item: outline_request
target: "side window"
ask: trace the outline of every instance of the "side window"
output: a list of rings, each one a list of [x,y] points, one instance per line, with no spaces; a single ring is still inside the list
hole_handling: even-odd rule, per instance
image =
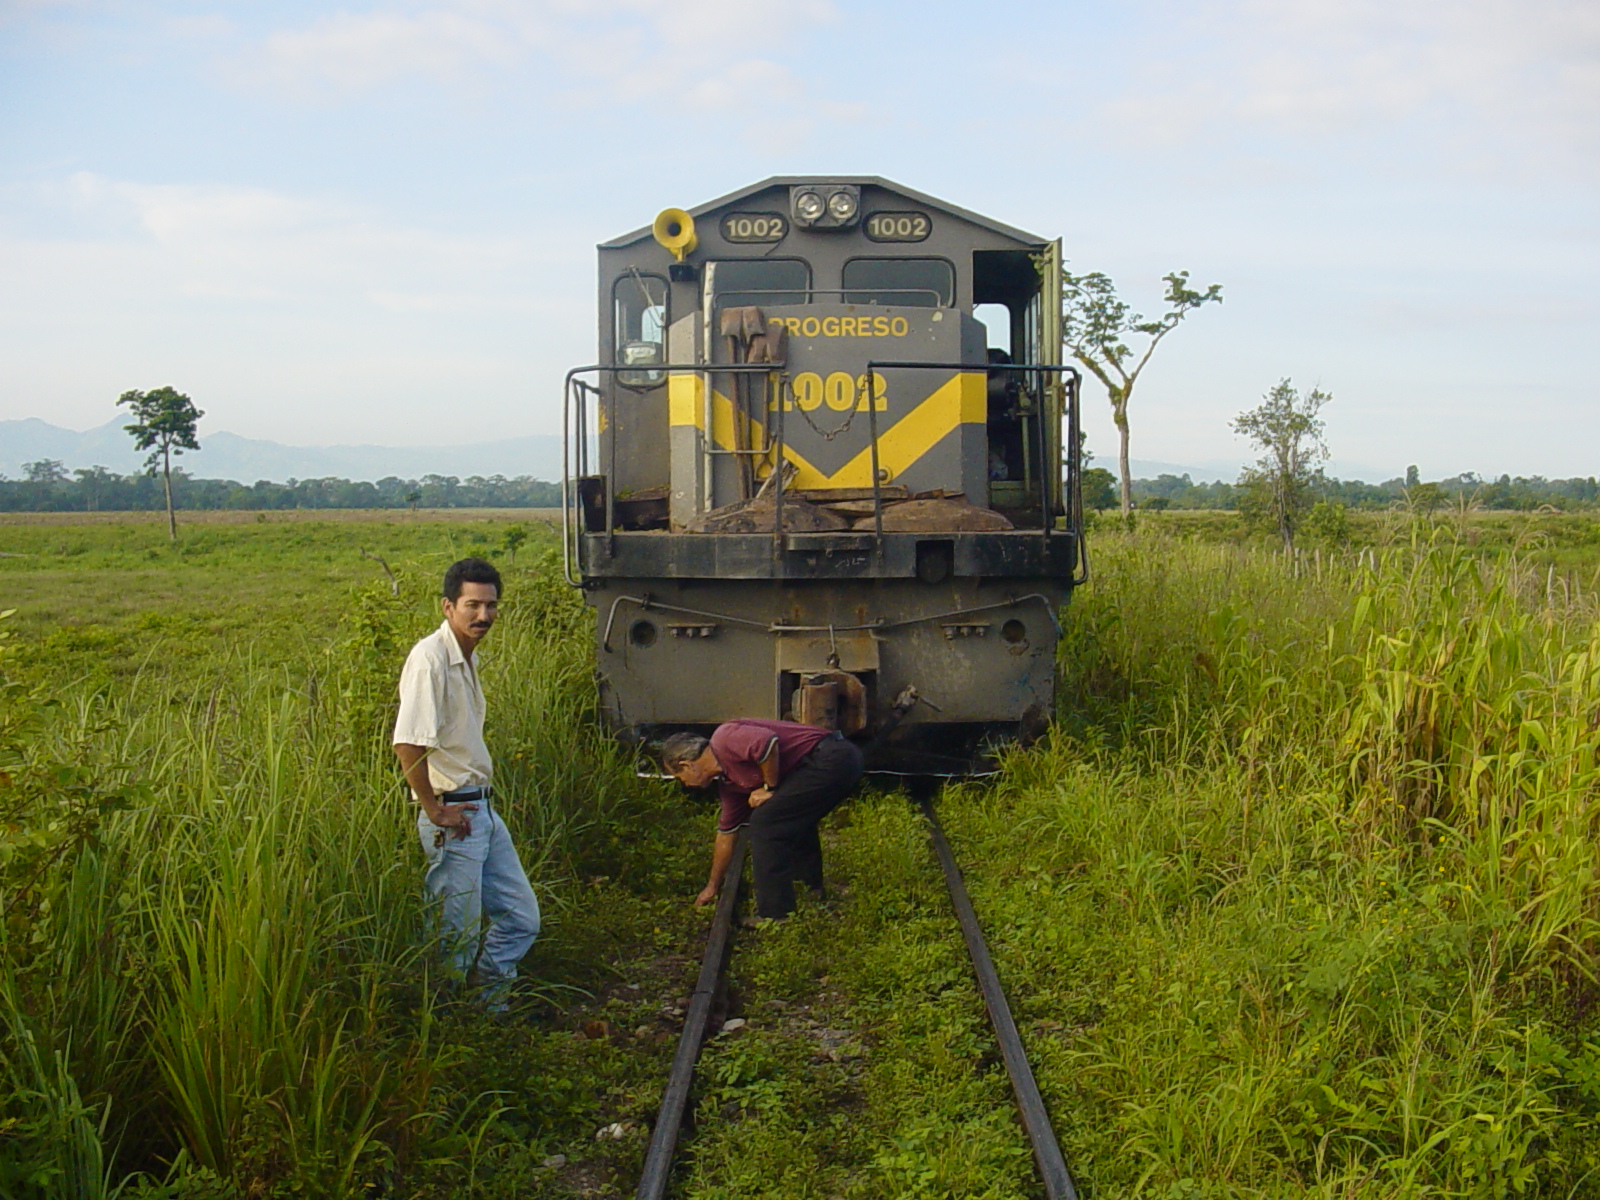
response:
[[[801,259],[764,259],[720,260],[715,263],[714,282],[718,306],[782,306],[810,303],[811,276],[809,264]]]
[[[659,385],[664,379],[664,371],[649,368],[665,362],[665,332],[668,325],[667,297],[668,291],[666,279],[629,270],[614,282],[613,295],[615,363],[633,369],[617,372],[617,381],[628,387],[647,388]]]
[[[1017,361],[1015,356],[1010,353],[1012,349],[1012,319],[1010,310],[1006,305],[998,303],[975,304],[972,315],[985,326],[987,333],[986,345],[991,350],[1000,350],[1010,356],[1010,361]]]
[[[845,303],[909,307],[952,307],[954,302],[955,276],[953,265],[948,260],[931,258],[858,258],[845,262],[841,278]]]

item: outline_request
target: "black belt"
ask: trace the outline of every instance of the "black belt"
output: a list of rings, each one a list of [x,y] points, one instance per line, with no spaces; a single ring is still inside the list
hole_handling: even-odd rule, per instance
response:
[[[439,794],[439,799],[448,803],[460,803],[492,799],[492,788],[488,786],[480,786],[457,789]]]

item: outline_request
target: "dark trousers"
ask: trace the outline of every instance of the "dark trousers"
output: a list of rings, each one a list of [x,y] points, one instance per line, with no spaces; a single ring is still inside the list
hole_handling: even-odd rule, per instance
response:
[[[794,881],[819,891],[823,885],[821,845],[818,830],[819,822],[853,791],[863,774],[862,753],[856,745],[835,736],[820,742],[779,785],[768,801],[751,811],[749,835],[758,916],[776,918],[786,916],[795,909]]]

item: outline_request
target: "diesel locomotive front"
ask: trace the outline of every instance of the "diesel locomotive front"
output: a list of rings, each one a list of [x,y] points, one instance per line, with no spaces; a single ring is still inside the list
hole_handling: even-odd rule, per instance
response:
[[[866,745],[876,771],[956,775],[982,770],[995,742],[1035,736],[1053,713],[1058,611],[1087,572],[1077,471],[1077,372],[1060,364],[1061,246],[876,177],[778,177],[689,210],[665,209],[651,225],[599,246],[599,359],[566,376],[564,546],[567,575],[596,610],[597,681],[603,715],[619,735],[642,746],[676,729],[706,729],[732,717],[775,716],[833,727]]]

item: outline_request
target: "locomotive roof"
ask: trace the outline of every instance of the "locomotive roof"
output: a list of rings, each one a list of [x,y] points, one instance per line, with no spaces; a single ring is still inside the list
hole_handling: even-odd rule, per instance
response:
[[[770,188],[835,184],[874,186],[960,218],[1029,247],[1043,247],[1047,240],[881,177],[873,176],[843,175],[838,176],[774,176],[718,198],[687,209],[691,216],[699,217]],[[646,226],[600,244],[600,248],[620,248],[652,237],[652,226]]]

